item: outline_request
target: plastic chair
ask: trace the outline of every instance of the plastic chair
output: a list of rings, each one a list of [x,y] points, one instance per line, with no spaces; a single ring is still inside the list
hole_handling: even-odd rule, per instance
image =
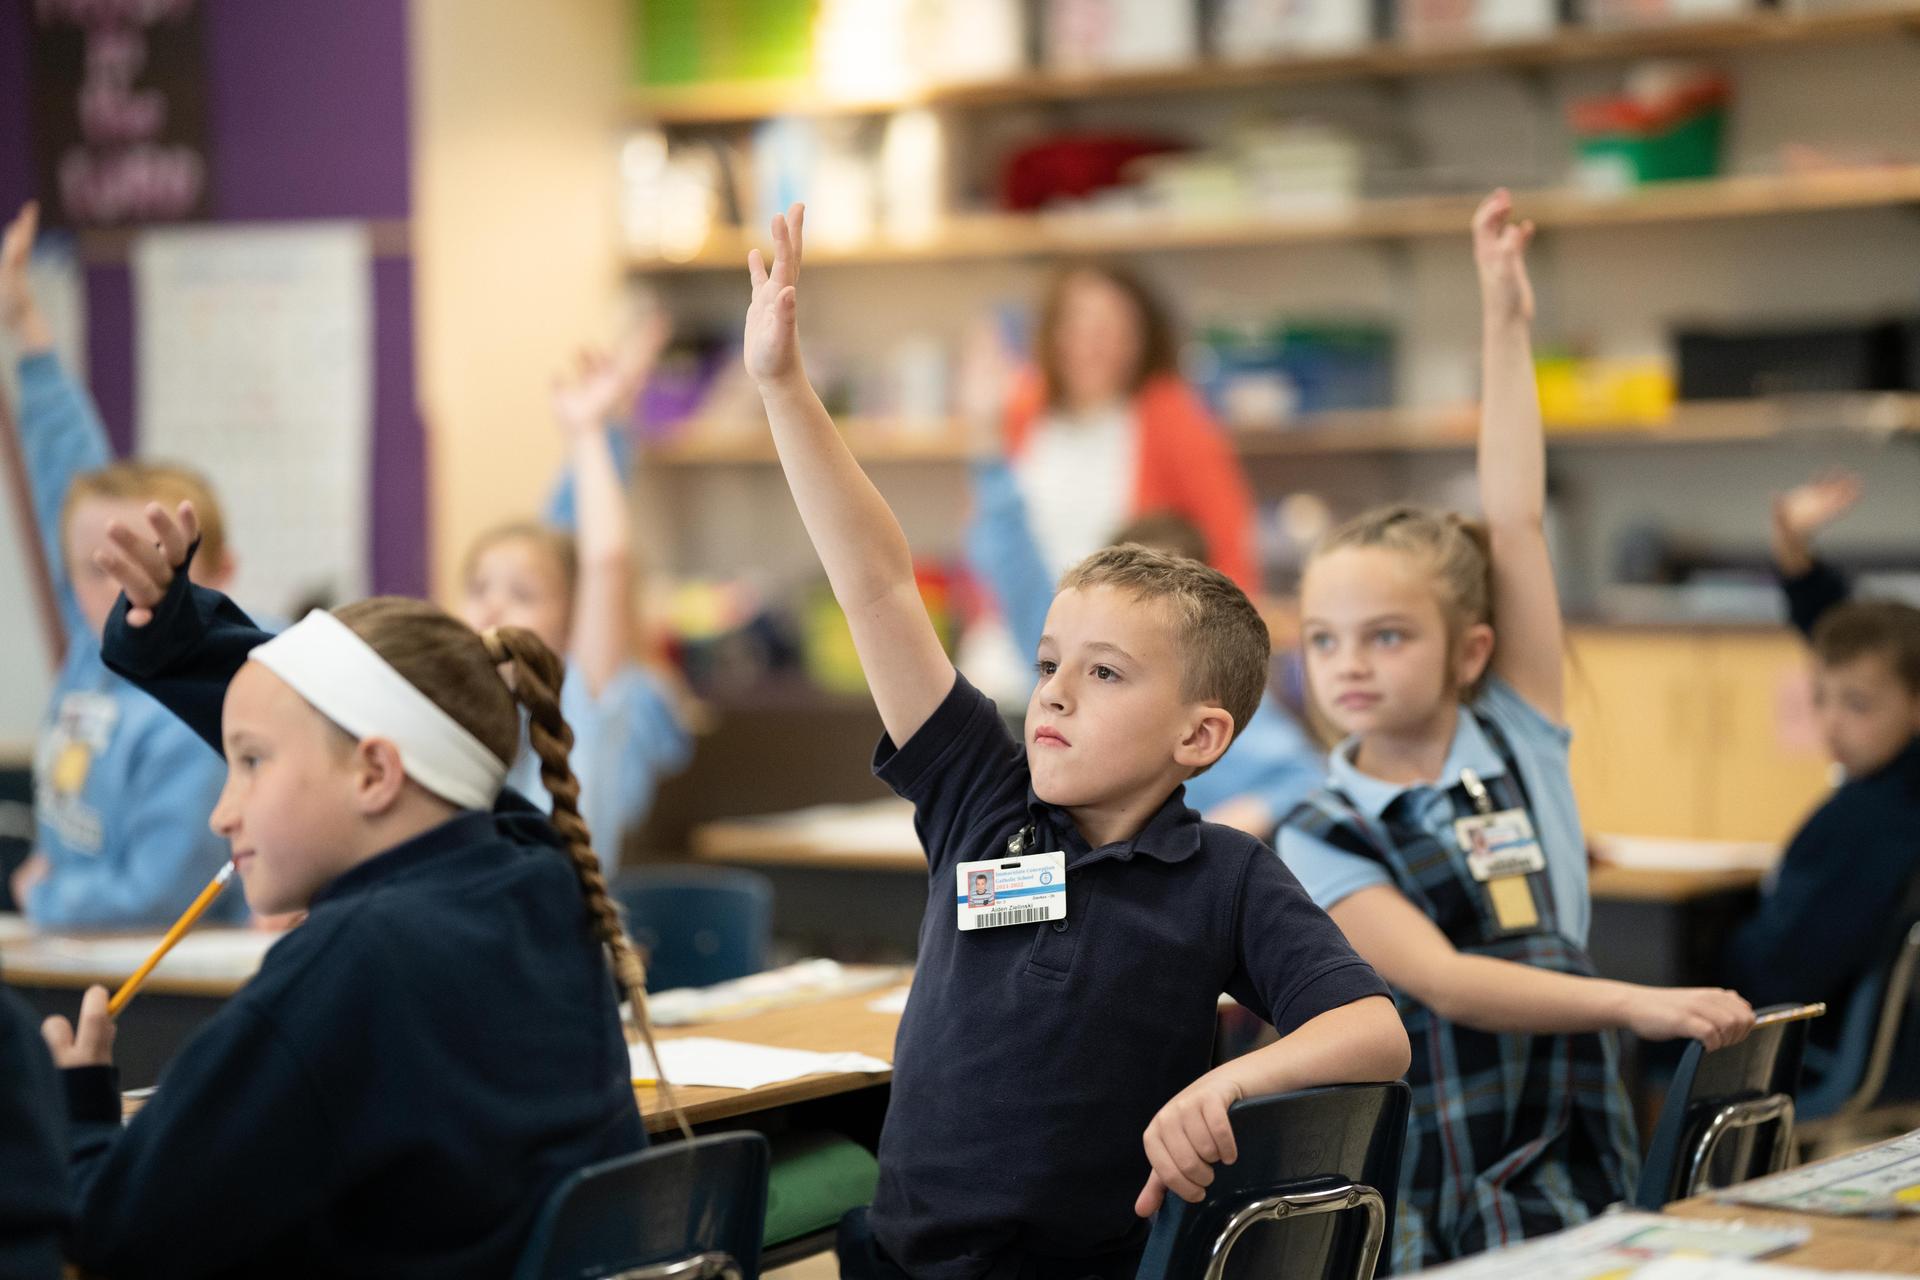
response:
[[[1920,971],[1920,919],[1900,930],[1900,940],[1887,961],[1868,974],[1848,997],[1842,1017],[1839,1038],[1826,1067],[1816,1082],[1799,1093],[1795,1108],[1806,1125],[1802,1132],[1803,1147],[1812,1148],[1848,1137],[1858,1127],[1871,1124],[1871,1113],[1886,1101],[1885,1093],[1897,1059],[1911,1057],[1920,1034],[1920,1019],[1914,1006],[1920,999],[1915,977]]]
[[[1272,1280],[1371,1280],[1391,1232],[1412,1093],[1404,1082],[1320,1088],[1241,1101],[1229,1110],[1239,1154],[1235,1164],[1217,1166],[1215,1180],[1201,1204],[1189,1204],[1171,1195],[1156,1214],[1138,1280],[1219,1280],[1230,1273]]]
[[[643,869],[621,875],[614,883],[614,895],[626,911],[629,932],[647,956],[648,991],[705,986],[763,971],[771,936],[773,890],[769,879],[755,872],[733,868],[675,867]]]
[[[1825,1004],[1775,1006],[1759,1011],[1754,1030],[1740,1043],[1708,1054],[1699,1040],[1687,1043],[1652,1136],[1634,1201],[1640,1208],[1655,1212],[1673,1201],[1784,1169],[1791,1161],[1795,1113],[1793,1096],[1798,1086],[1810,1020],[1825,1013]]]
[[[534,1226],[514,1274],[516,1280],[755,1280],[760,1273],[760,1240],[766,1200],[769,1158],[766,1138],[754,1133],[730,1132],[657,1146],[590,1166],[567,1177],[553,1190]]]

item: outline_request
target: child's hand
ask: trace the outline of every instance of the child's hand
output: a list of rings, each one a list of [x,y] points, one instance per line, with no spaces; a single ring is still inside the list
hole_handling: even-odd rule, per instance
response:
[[[749,375],[761,386],[786,379],[800,371],[797,330],[797,283],[801,261],[804,206],[796,202],[787,215],[776,215],[771,223],[776,255],[770,272],[757,248],[750,251],[748,263],[752,285],[752,299],[746,320],[744,338],[744,362]]]
[[[145,627],[199,536],[197,516],[191,503],[182,501],[173,517],[156,502],[145,508],[148,530],[144,536],[116,521],[110,522],[107,530],[111,545],[95,550],[93,563],[115,580],[130,601],[127,623],[134,627]]]
[[[1700,1040],[1708,1050],[1716,1050],[1743,1040],[1753,1027],[1755,1015],[1749,1003],[1733,991],[1716,988],[1677,988],[1635,987],[1627,1027],[1646,1041],[1685,1038]]]
[[[28,201],[0,235],[0,320],[22,351],[44,350],[51,346],[51,338],[32,291],[28,269],[37,232],[38,202]]]
[[[1475,258],[1479,273],[1483,308],[1487,320],[1514,321],[1530,324],[1534,316],[1534,299],[1525,264],[1525,252],[1536,230],[1532,221],[1512,222],[1513,201],[1510,191],[1500,187],[1483,200],[1473,216],[1472,227]]]
[[[77,1028],[65,1018],[57,1015],[47,1018],[42,1025],[42,1034],[56,1065],[62,1069],[111,1064],[115,1025],[108,1013],[109,997],[106,987],[94,985],[85,992],[79,1014]]]
[[[1237,1161],[1237,1147],[1228,1117],[1228,1108],[1244,1096],[1239,1084],[1209,1072],[1178,1094],[1158,1112],[1144,1133],[1143,1144],[1153,1170],[1136,1200],[1135,1215],[1145,1218],[1157,1211],[1168,1189],[1192,1204],[1201,1201],[1214,1178],[1213,1164]]]
[[[636,396],[647,381],[670,335],[671,325],[664,315],[654,311],[641,320],[610,352],[586,346],[578,352],[574,372],[554,377],[550,397],[555,417],[570,437],[601,429],[628,413]]]
[[[16,910],[23,910],[26,899],[33,886],[46,878],[50,871],[50,861],[44,852],[36,851],[15,868],[9,879],[9,888]]]
[[[1811,540],[1818,531],[1842,516],[1857,503],[1863,492],[1863,484],[1858,474],[1842,469],[1835,469],[1775,497],[1773,508],[1773,547],[1776,560],[1784,572],[1796,577],[1811,567]]]

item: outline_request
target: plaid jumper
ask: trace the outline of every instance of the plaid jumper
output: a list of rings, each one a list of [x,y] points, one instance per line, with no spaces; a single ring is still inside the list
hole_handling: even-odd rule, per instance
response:
[[[1451,1023],[1401,992],[1395,998],[1412,1042],[1412,1108],[1392,1253],[1393,1272],[1401,1274],[1577,1224],[1631,1194],[1639,1162],[1634,1120],[1619,1070],[1617,1041],[1611,1032],[1551,1035],[1487,1032]],[[1522,931],[1502,930],[1449,821],[1424,821],[1415,791],[1403,792],[1390,803],[1376,826],[1341,792],[1325,787],[1291,813],[1285,824],[1385,867],[1402,893],[1437,924],[1457,950],[1586,977],[1596,973],[1585,952],[1560,934],[1550,884],[1544,870],[1526,876],[1540,924]],[[1529,808],[1517,761],[1503,733],[1488,718],[1475,719],[1506,765],[1505,774],[1484,780],[1495,809]],[[1454,818],[1476,812],[1464,787],[1457,782],[1443,794]]]

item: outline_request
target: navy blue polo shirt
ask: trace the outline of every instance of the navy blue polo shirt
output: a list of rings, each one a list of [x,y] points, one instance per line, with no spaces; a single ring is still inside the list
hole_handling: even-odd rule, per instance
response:
[[[1089,1258],[1143,1247],[1147,1229],[1131,1208],[1150,1171],[1141,1136],[1159,1108],[1210,1068],[1218,994],[1225,991],[1286,1033],[1324,1012],[1389,990],[1265,845],[1238,830],[1201,821],[1177,787],[1134,839],[1090,849],[1067,813],[1034,797],[1024,750],[1008,733],[991,702],[960,675],[942,705],[903,747],[881,740],[875,773],[915,805],[917,830],[929,862],[929,893],[911,999],[901,1025],[871,1224],[882,1249],[918,1280],[953,1280],[1011,1273],[1036,1258]],[[1039,852],[1066,852],[1068,915],[1062,921],[961,932],[956,927],[955,864],[1005,855],[1008,840],[1032,822]]]

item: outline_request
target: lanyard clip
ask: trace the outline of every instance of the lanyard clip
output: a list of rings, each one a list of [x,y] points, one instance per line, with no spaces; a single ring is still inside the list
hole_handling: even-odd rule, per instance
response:
[[[1007,841],[1007,853],[1010,858],[1022,858],[1037,841],[1037,832],[1034,824],[1028,823]]]
[[[1479,777],[1470,769],[1462,768],[1460,778],[1461,784],[1479,814],[1486,815],[1494,813],[1494,807],[1489,793]]]

